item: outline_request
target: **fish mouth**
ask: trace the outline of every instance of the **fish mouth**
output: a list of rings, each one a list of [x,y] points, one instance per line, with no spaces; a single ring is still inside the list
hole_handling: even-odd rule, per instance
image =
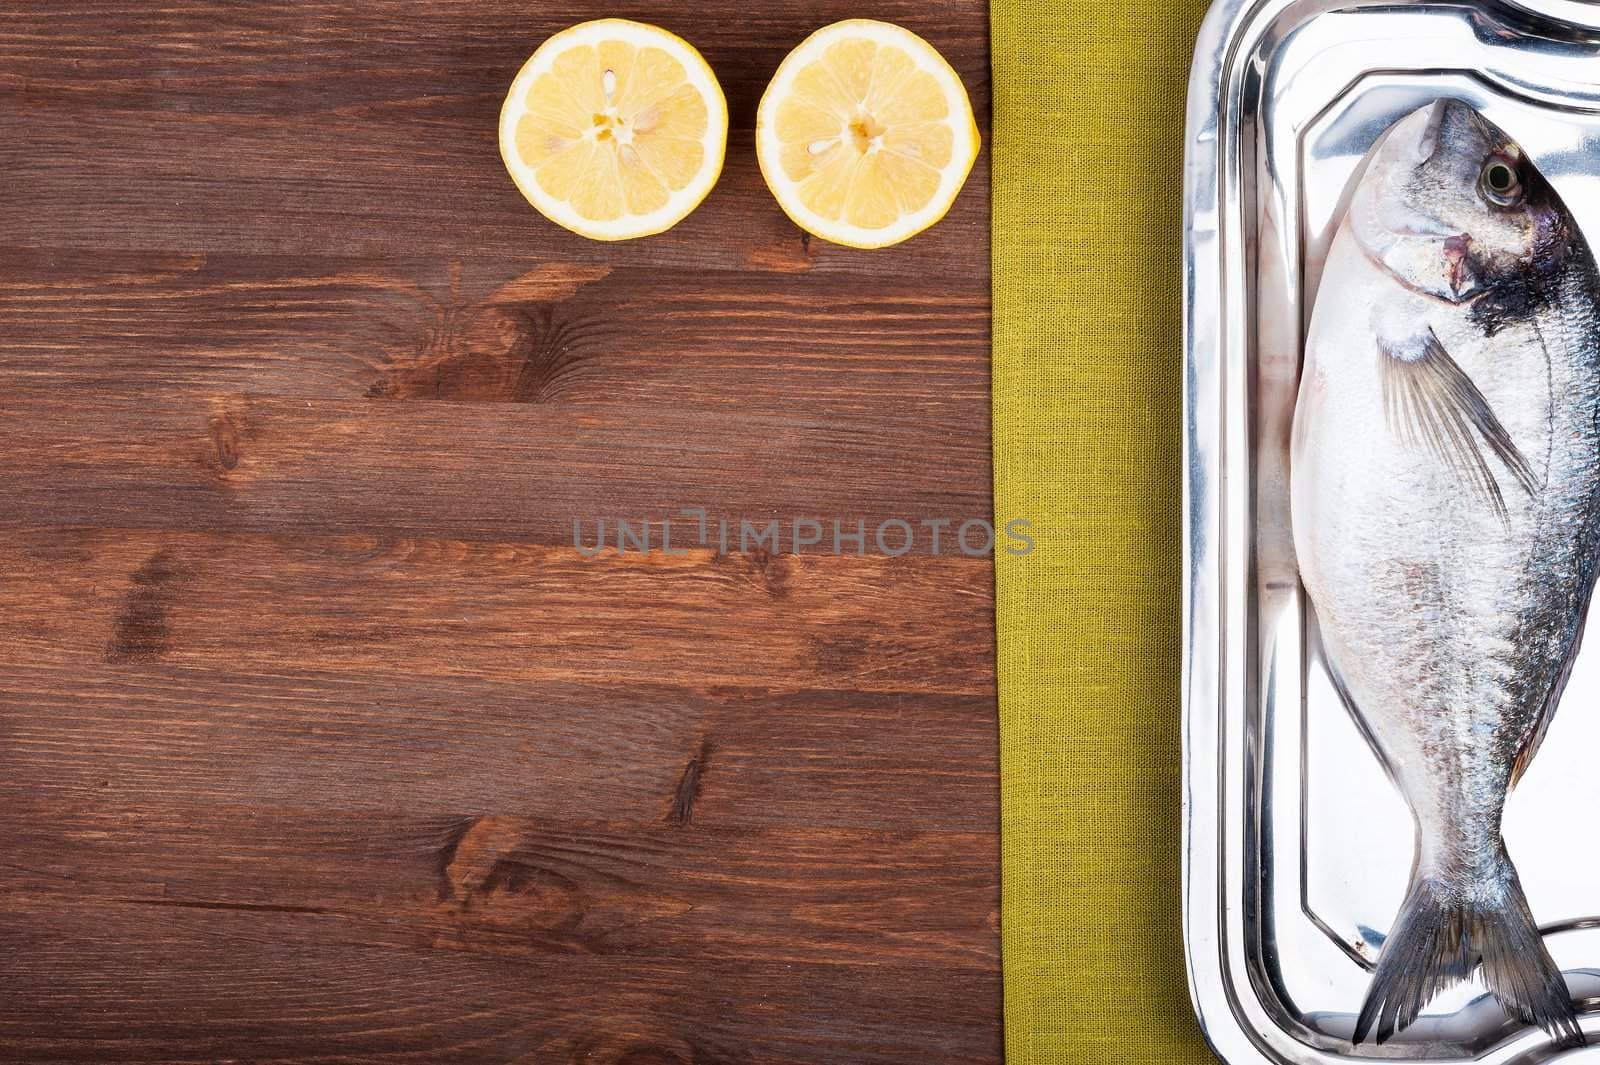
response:
[[[1471,234],[1462,233],[1445,239],[1442,246],[1449,288],[1457,304],[1470,302],[1485,291],[1480,276],[1481,271],[1473,253]]]

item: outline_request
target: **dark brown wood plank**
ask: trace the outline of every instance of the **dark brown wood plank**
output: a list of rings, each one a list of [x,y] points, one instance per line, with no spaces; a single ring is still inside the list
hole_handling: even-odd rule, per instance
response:
[[[0,396],[0,449],[8,455],[7,490],[0,498],[0,522],[261,531],[359,532],[574,545],[576,522],[592,544],[595,522],[617,520],[662,522],[698,506],[733,523],[780,521],[791,544],[795,521],[817,520],[831,537],[834,519],[848,532],[864,521],[871,536],[884,521],[946,521],[939,554],[959,553],[951,537],[963,522],[989,518],[988,443],[982,429],[908,409],[865,415],[831,411],[823,403],[773,414],[729,408],[714,419],[673,405],[621,412],[606,403],[488,405],[292,399],[248,394],[143,393],[129,396],[30,385]],[[913,552],[932,553],[931,530],[913,541]],[[984,537],[975,527],[968,544],[979,551]]]
[[[537,216],[511,184],[499,163],[492,122],[501,102],[497,96],[476,109],[468,142],[401,144],[363,118],[312,116],[263,123],[254,116],[95,111],[44,104],[30,107],[30,149],[40,154],[8,169],[8,197],[0,221],[5,243],[27,248],[269,254],[283,256],[520,256],[530,265],[545,261],[667,267],[689,274],[754,271],[897,279],[915,275],[948,276],[987,240],[988,206],[982,194],[964,194],[940,225],[906,244],[866,255],[810,239],[785,217],[759,175],[750,133],[732,139],[722,179],[699,209],[669,232],[615,250],[561,230]],[[14,123],[0,119],[0,135],[17,136]],[[208,161],[184,166],[192,150]],[[186,145],[175,166],[170,145]],[[110,202],[86,205],[84,199],[110,196]],[[312,158],[284,157],[291,148]]]
[[[625,17],[649,21],[684,36],[704,54],[728,94],[734,127],[747,129],[753,124],[755,103],[783,55],[813,29],[843,18],[870,17],[897,22],[930,39],[961,74],[977,106],[988,103],[987,15],[980,4],[879,0],[865,7],[855,0],[812,0],[804,4],[756,0],[723,18],[713,6],[691,10],[669,0],[643,0],[603,13],[584,0],[562,0],[531,6],[496,0],[437,0],[423,5],[404,0],[304,0],[292,6],[260,0],[170,0],[157,8],[132,0],[69,4],[40,0],[17,0],[0,30],[0,86],[34,103],[70,100],[115,110],[239,113],[260,116],[351,113],[356,106],[418,106],[431,101],[460,106],[461,117],[477,119],[476,107],[486,92],[501,94],[522,61],[544,38],[576,22],[599,17]],[[987,107],[976,107],[986,127]]]
[[[35,827],[14,837],[0,865],[0,894],[75,905],[95,904],[297,913],[324,919],[331,943],[446,949],[517,955],[575,954],[881,965],[925,965],[950,969],[989,969],[996,957],[990,931],[999,894],[990,874],[993,835],[938,831],[887,832],[821,828],[718,828],[670,817],[648,826],[498,814],[425,817],[406,815],[353,817],[263,806],[124,805],[90,800],[80,803],[24,800],[11,804],[12,816]]]
[[[582,683],[311,670],[302,663],[279,672],[244,672],[150,660],[109,664],[80,660],[54,666],[12,664],[0,670],[0,795],[7,805],[44,798],[130,804],[248,802],[348,814],[454,814],[463,811],[526,811],[543,818],[656,824],[675,817],[708,827],[792,825],[993,834],[996,815],[993,695],[837,690],[780,691],[759,687],[766,675],[750,676],[748,686],[683,688],[651,683]]]
[[[587,559],[572,548],[437,541],[251,537],[137,531],[0,530],[0,577],[11,594],[8,611],[0,612],[0,640],[29,665],[129,664],[159,660],[191,668],[276,672],[301,669],[534,681],[673,683],[679,685],[849,688],[856,691],[987,693],[993,649],[987,559],[828,555],[600,554]]]
[[[930,439],[987,400],[988,288],[980,277],[932,291],[910,280],[850,287],[835,277],[736,273],[696,290],[670,271],[551,262],[533,266],[487,259],[406,261],[19,250],[0,259],[0,372],[19,384],[126,396],[177,389],[296,397],[605,405],[634,420],[667,406],[712,420],[724,412],[794,412],[796,396],[806,396],[829,416],[882,417],[905,411],[923,414]],[[975,453],[987,444],[977,435],[969,441]]]
[[[336,918],[259,911],[242,920],[238,911],[100,903],[80,905],[23,896],[0,901],[0,934],[11,948],[0,954],[0,981],[8,1006],[0,1015],[0,1046],[26,1062],[209,1064],[216,1062],[519,1063],[772,1065],[910,1065],[999,1061],[998,972],[884,964],[862,967],[769,960],[675,960],[566,954],[498,957],[457,950],[354,946],[329,940]]]
[[[723,17],[701,17],[668,0],[633,5],[623,14],[664,25],[697,44],[723,82],[732,122],[725,175],[701,209],[667,234],[618,249],[594,244],[546,224],[527,207],[500,169],[495,122],[506,86],[531,49],[559,28],[600,14],[589,4],[343,2],[219,4],[190,0],[156,10],[134,2],[58,10],[54,3],[24,3],[0,32],[0,144],[25,131],[29,148],[9,170],[0,231],[8,242],[51,248],[383,255],[494,253],[560,261],[668,265],[687,271],[814,268],[882,277],[974,275],[967,266],[987,244],[987,196],[977,181],[938,228],[896,249],[868,256],[806,240],[771,199],[754,161],[753,130],[756,103],[783,55],[812,30],[834,20],[868,14],[902,23],[931,39],[961,72],[980,114],[988,111],[984,5],[884,0],[867,12],[845,0],[747,5]]]

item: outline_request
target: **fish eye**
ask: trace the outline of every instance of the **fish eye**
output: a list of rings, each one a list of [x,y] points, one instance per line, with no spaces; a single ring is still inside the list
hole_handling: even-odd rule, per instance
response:
[[[1480,185],[1487,199],[1501,206],[1512,206],[1520,202],[1524,193],[1516,161],[1497,153],[1486,161],[1480,174]]]

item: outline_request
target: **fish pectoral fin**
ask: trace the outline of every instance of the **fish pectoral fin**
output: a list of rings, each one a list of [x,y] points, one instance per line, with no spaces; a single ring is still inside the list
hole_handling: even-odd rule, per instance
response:
[[[1531,497],[1539,480],[1480,390],[1444,348],[1431,328],[1396,341],[1379,334],[1380,372],[1387,419],[1391,430],[1409,443],[1425,447],[1443,463],[1474,487],[1503,519],[1507,514],[1502,486],[1483,451],[1484,444],[1519,487]]]

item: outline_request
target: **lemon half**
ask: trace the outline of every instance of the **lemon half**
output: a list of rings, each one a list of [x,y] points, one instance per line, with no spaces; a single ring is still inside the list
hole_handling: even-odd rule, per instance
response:
[[[725,155],[728,119],[725,97],[711,69],[693,46],[659,27],[621,19],[604,19],[574,25],[545,41],[525,63],[510,86],[500,117],[499,144],[504,164],[524,197],[547,218],[581,235],[600,240],[630,239],[662,232],[686,217],[708,194],[720,175]]]
[[[828,241],[860,248],[876,248],[898,243],[926,229],[947,214],[976,160],[980,139],[968,96],[958,74],[928,42],[900,26],[873,20],[846,20],[818,30],[784,59],[759,105],[756,136],[759,164],[767,183],[790,218],[807,231]]]

